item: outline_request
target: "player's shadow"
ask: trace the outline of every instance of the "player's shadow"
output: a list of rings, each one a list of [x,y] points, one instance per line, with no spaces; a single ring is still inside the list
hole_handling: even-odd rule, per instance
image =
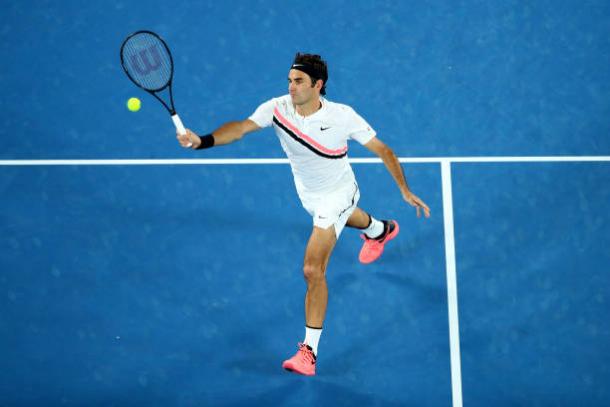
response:
[[[405,289],[409,288],[409,293],[418,297],[419,301],[436,304],[440,300],[446,300],[446,287],[444,286],[431,285],[422,281],[419,279],[408,274],[400,275],[389,273],[377,273],[372,277],[384,281],[392,285],[404,287]]]
[[[383,267],[378,267],[373,270],[365,270],[366,276],[358,270],[351,271],[329,276],[329,284],[332,284],[333,290],[340,290],[359,280],[375,279],[380,280],[391,285],[400,287],[411,294],[421,299],[426,302],[434,302],[446,297],[446,289],[445,285],[440,286],[430,284],[422,280],[415,272],[408,269],[401,273],[397,273],[390,271],[385,271]]]

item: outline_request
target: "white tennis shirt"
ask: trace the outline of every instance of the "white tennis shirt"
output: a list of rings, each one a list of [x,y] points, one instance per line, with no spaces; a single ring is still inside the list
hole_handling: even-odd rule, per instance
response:
[[[329,191],[355,183],[355,177],[347,159],[347,141],[353,139],[364,145],[377,134],[369,124],[350,107],[321,98],[322,107],[315,113],[306,117],[300,116],[292,103],[290,95],[285,95],[268,101],[260,105],[249,118],[261,128],[273,126],[291,165],[297,191],[299,195]]]

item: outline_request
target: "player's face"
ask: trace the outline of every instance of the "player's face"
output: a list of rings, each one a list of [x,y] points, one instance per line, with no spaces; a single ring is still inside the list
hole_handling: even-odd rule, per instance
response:
[[[319,95],[319,89],[316,87],[312,87],[312,82],[310,76],[301,71],[292,69],[289,73],[288,80],[288,88],[293,104],[298,105],[302,105],[306,104]]]

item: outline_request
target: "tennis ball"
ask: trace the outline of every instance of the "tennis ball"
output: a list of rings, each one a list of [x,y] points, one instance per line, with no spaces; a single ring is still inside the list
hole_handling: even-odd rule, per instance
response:
[[[141,102],[138,98],[132,97],[127,102],[127,107],[130,111],[135,112],[139,111],[141,107]]]

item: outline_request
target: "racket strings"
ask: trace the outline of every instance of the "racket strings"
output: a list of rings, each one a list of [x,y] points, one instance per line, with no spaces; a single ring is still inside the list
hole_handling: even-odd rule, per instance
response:
[[[145,89],[152,91],[160,90],[167,86],[171,80],[173,68],[170,54],[160,39],[153,35],[146,33],[140,33],[131,37],[125,44],[122,50],[123,62],[125,68],[130,76],[137,84]]]

